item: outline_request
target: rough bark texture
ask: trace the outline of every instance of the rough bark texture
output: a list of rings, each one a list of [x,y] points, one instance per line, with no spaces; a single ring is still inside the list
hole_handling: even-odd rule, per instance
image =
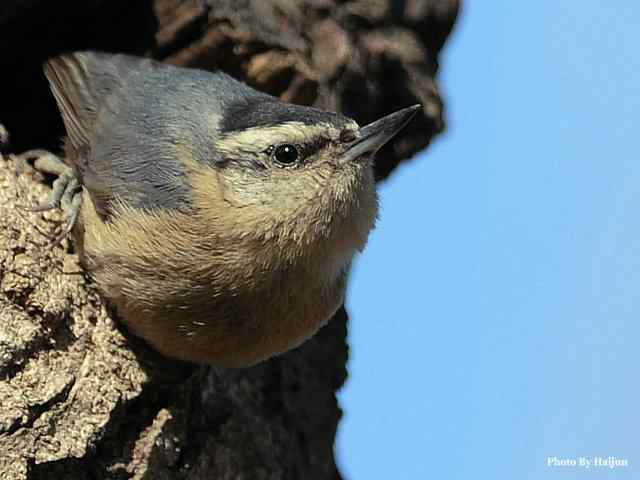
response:
[[[46,194],[48,187],[17,164],[8,152],[37,147],[59,150],[62,124],[40,68],[46,58],[66,50],[88,48],[144,54],[176,64],[223,70],[285,100],[339,110],[364,123],[397,109],[420,101],[425,112],[378,156],[377,175],[383,179],[399,162],[427,146],[432,137],[443,129],[442,104],[435,81],[437,56],[457,16],[457,0],[187,0],[46,2],[42,0],[4,0],[0,9],[0,119],[0,144],[5,144],[0,160],[0,479],[46,478],[253,479],[340,479],[333,457],[333,441],[340,414],[334,393],[346,379],[346,314],[343,310],[315,337],[294,351],[250,369],[224,370],[183,364],[160,357],[121,328],[83,274],[69,240],[53,247],[48,241],[59,213],[30,214],[15,207],[34,204]],[[13,136],[7,147],[7,130]]]

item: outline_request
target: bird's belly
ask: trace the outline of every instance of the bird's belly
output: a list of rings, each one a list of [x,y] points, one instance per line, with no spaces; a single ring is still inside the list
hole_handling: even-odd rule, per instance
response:
[[[193,243],[186,243],[184,231],[170,229],[161,215],[141,217],[135,211],[121,213],[118,222],[102,223],[97,217],[91,203],[85,198],[83,216],[92,215],[92,222],[82,222],[76,233],[81,257],[95,284],[107,300],[117,308],[118,316],[134,334],[144,339],[163,354],[183,360],[229,367],[248,366],[295,347],[311,336],[332,316],[342,303],[345,289],[345,273],[326,272],[326,258],[321,268],[286,268],[281,271],[271,268],[255,269],[257,253],[249,248],[235,254],[232,262],[228,251],[216,254],[214,249],[193,248]]]
[[[162,354],[184,360],[226,367],[240,367],[249,366],[296,347],[310,337],[331,318],[342,303],[344,287],[336,284],[328,288],[311,289],[304,294],[290,295],[286,302],[271,295],[257,295],[252,297],[203,300],[199,298],[183,299],[184,305],[176,306],[165,304],[160,308],[150,310],[127,299],[121,298],[115,302],[120,316],[132,332],[146,340]],[[301,285],[296,285],[296,289],[300,290]]]

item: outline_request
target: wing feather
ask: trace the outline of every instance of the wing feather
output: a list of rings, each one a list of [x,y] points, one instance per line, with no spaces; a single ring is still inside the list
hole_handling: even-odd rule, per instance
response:
[[[44,71],[62,115],[67,133],[68,160],[78,173],[85,188],[89,191],[99,213],[107,218],[116,199],[138,208],[184,208],[188,203],[188,187],[185,183],[183,169],[174,147],[175,138],[180,136],[180,127],[189,127],[172,112],[181,110],[175,99],[166,93],[166,89],[171,89],[171,76],[166,70],[175,68],[142,58],[95,52],[77,52],[52,58],[44,65]],[[173,127],[173,135],[165,134]]]

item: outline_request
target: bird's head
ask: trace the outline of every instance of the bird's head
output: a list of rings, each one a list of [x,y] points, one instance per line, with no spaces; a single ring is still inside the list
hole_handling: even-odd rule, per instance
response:
[[[363,127],[345,116],[308,107],[283,103],[271,97],[264,96],[250,102],[240,102],[225,109],[218,128],[219,132],[213,145],[214,163],[229,212],[236,217],[239,229],[248,228],[270,242],[279,241],[290,252],[292,242],[302,247],[330,238],[332,245],[342,244],[341,249],[353,251],[362,249],[377,215],[377,201],[373,173],[373,158],[376,151],[403,128],[421,107],[417,105],[397,111]]]

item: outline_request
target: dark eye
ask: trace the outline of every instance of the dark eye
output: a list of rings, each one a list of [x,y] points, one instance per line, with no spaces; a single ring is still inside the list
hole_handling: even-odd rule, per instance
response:
[[[280,144],[273,150],[273,154],[275,161],[285,166],[290,166],[294,164],[298,161],[299,155],[299,151],[295,145],[287,144]]]

